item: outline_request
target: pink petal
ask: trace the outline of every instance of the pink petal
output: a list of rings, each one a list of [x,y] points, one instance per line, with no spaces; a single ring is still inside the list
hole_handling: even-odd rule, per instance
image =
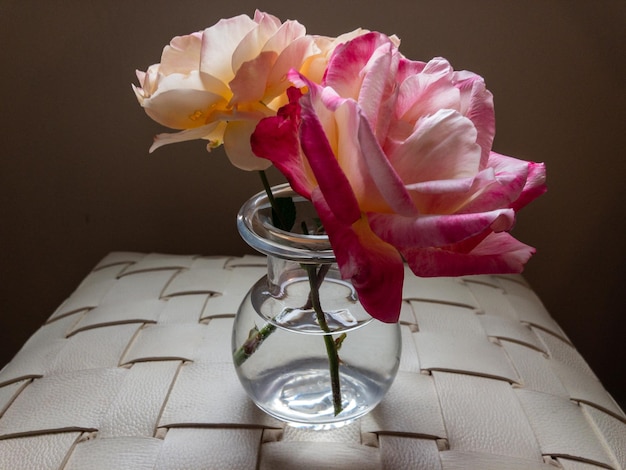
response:
[[[347,100],[338,106],[332,115],[332,128],[341,129],[336,137],[337,159],[341,168],[348,179],[362,212],[369,211],[380,211],[387,212],[391,210],[378,190],[366,161],[362,156],[362,148],[358,140],[360,120],[357,103],[352,100]]]
[[[452,109],[460,112],[460,91],[453,86],[451,79],[452,75],[452,68],[448,62],[441,58],[430,60],[421,73],[407,77],[400,85],[396,113],[397,117],[409,122],[415,122],[420,118],[434,113],[439,110],[446,109]]]
[[[385,36],[379,33],[372,32],[357,37],[348,42],[337,47],[329,62],[323,84],[332,87],[340,96],[357,100],[360,92],[363,69],[376,49],[382,44],[389,43],[389,39]]]
[[[258,123],[250,139],[252,151],[258,156],[269,160],[287,177],[292,189],[310,200],[312,188],[317,184],[304,155],[301,154],[298,134],[300,122],[300,105],[298,101],[302,94],[297,88],[289,88],[287,92],[290,103],[280,108],[276,116],[263,119]]]
[[[471,74],[471,78],[457,86],[460,86],[462,99],[464,95],[468,95],[468,104],[462,104],[462,114],[468,117],[474,124],[477,130],[477,142],[481,148],[481,169],[486,166],[492,146],[495,134],[495,115],[493,103],[493,96],[486,88],[483,79],[475,74]],[[468,86],[470,90],[464,90]]]
[[[480,190],[472,192],[471,197],[468,197],[465,204],[459,207],[459,212],[475,212],[492,210],[503,207],[511,207],[512,203],[519,197],[527,179],[527,167],[528,163],[520,160],[518,168],[510,168],[511,171],[498,171],[494,174],[495,168],[489,168],[478,174],[477,180],[482,179],[483,175],[490,174],[491,177],[488,182],[486,179]]]
[[[421,248],[432,247],[439,247],[454,244],[478,235],[488,230],[496,231],[498,232],[511,229],[515,221],[515,212],[511,209],[502,209],[481,213],[444,215],[427,215],[416,217],[405,217],[395,214],[368,213],[368,217],[371,228],[380,238],[400,249],[411,247]]]
[[[482,171],[474,178],[469,177],[452,179],[427,181],[406,185],[406,188],[419,211],[423,214],[450,214],[460,212],[471,212],[469,211],[461,210],[482,188],[495,180],[492,169]],[[480,211],[485,211],[503,207],[497,206],[495,207],[484,208]]]
[[[394,77],[398,62],[398,54],[393,54],[394,50],[390,42],[381,46],[373,53],[365,69],[361,72],[364,76],[358,98],[358,103],[360,108],[374,130],[378,131],[378,121],[381,110],[392,94],[395,88]],[[381,136],[382,132],[375,132]]]
[[[409,184],[426,181],[468,177],[474,176],[479,170],[481,149],[476,143],[476,131],[471,121],[455,111],[446,109],[424,118],[419,121],[413,134],[395,149],[389,158],[397,173],[401,175],[405,183]]]
[[[444,248],[408,248],[401,251],[411,269],[416,275],[424,277],[457,276],[495,273],[493,274],[519,273],[523,271],[524,265],[535,252],[534,248],[520,242],[507,233],[492,233],[468,253],[455,251],[454,247]]]
[[[533,200],[546,192],[546,169],[544,163],[538,163],[525,161],[499,154],[495,152],[491,152],[489,157],[488,166],[493,168],[496,173],[496,177],[509,178],[515,177],[517,181],[514,186],[512,185],[508,205],[516,210],[520,209]],[[523,182],[519,180],[523,178]]]
[[[468,177],[462,178],[440,180],[425,181],[406,185],[407,191],[422,194],[432,194],[439,195],[453,193],[463,193],[463,196],[467,197],[474,184],[475,178]]]
[[[399,63],[398,69],[397,80],[398,83],[401,83],[409,77],[421,73],[424,69],[427,63],[420,61],[415,61],[407,59],[404,57],[402,57]]]
[[[300,130],[300,137],[301,145],[321,190],[324,195],[329,206],[338,218],[349,224],[354,222],[360,218],[360,209],[356,198],[348,180],[341,168],[331,146],[311,100],[311,92],[300,99],[302,123]]]
[[[521,195],[511,206],[517,211],[547,191],[546,180],[546,169],[544,163],[529,162],[529,171],[527,180]]]
[[[396,249],[379,239],[370,229],[366,220],[362,218],[352,224],[347,224],[335,215],[326,202],[321,192],[317,188],[313,193],[313,201],[329,237],[343,278],[350,279],[365,310],[373,317],[381,321],[390,323],[397,322],[399,317],[402,299],[402,288],[404,273],[404,267],[402,259]]]
[[[379,192],[395,213],[405,215],[417,215],[417,210],[404,186],[405,185],[389,162],[387,157],[378,143],[374,134],[365,116],[359,110],[359,123],[358,136],[361,147],[362,154],[371,175],[377,175],[373,179]]]

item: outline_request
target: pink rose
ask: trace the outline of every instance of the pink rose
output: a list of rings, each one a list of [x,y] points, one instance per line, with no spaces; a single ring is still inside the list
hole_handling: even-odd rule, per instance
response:
[[[161,134],[156,137],[150,151],[169,143],[198,139],[209,140],[208,149],[224,144],[227,155],[235,166],[248,170],[266,169],[271,163],[255,157],[251,151],[249,142],[250,136],[259,120],[267,116],[275,115],[277,109],[286,103],[285,91],[290,84],[286,77],[289,70],[306,71],[331,53],[332,39],[307,36],[304,26],[295,21],[283,22],[271,15],[257,11],[252,19],[245,15],[220,20],[217,24],[197,33],[173,38],[170,44],[164,48],[160,64],[153,65],[145,72],[137,72],[140,85],[133,88],[140,103],[150,117],[161,124],[182,131],[174,134]]]
[[[516,211],[545,191],[545,169],[543,164],[521,161],[491,151],[495,128],[492,96],[486,89],[482,78],[472,73],[454,71],[447,61],[438,57],[427,63],[410,61],[401,55],[394,41],[379,33],[370,33],[355,38],[334,51],[321,84],[316,84],[294,70],[290,75],[291,81],[306,94],[295,88],[289,91],[290,102],[273,117],[262,119],[252,137],[252,150],[259,156],[267,158],[286,175],[294,190],[313,201],[328,234],[343,276],[352,280],[364,306],[372,316],[386,322],[397,322],[400,310],[404,259],[415,274],[421,276],[455,276],[484,273],[519,273],[535,250],[506,233],[514,226]]]

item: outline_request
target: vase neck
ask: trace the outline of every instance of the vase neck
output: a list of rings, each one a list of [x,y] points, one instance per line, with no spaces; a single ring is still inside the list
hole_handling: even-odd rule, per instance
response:
[[[268,197],[265,192],[261,192],[251,198],[243,205],[238,214],[237,221],[237,227],[243,239],[256,250],[269,256],[293,261],[298,263],[331,264],[335,262],[334,254],[327,236],[323,234],[315,234],[298,232],[303,223],[311,230],[319,224],[315,210],[311,202],[298,195],[287,185],[280,185],[272,188],[272,192],[275,198],[292,198],[296,209],[296,219],[292,231],[281,230],[272,224],[272,211]]]

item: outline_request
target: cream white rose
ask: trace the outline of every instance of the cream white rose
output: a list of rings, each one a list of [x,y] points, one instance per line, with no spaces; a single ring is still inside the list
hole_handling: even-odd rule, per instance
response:
[[[177,133],[157,135],[150,151],[166,144],[197,139],[209,140],[208,149],[224,144],[227,155],[234,165],[245,170],[267,169],[271,162],[255,157],[250,148],[249,138],[260,119],[273,115],[286,102],[285,91],[289,84],[285,76],[292,69],[303,71],[312,67],[323,69],[334,42],[327,38],[317,38],[307,35],[304,27],[296,21],[282,21],[271,15],[257,11],[253,18],[244,15],[222,20],[203,31],[173,38],[170,44],[164,48],[160,63],[150,66],[146,72],[137,71],[139,86],[132,85],[138,101],[152,119],[169,128],[181,130]]]

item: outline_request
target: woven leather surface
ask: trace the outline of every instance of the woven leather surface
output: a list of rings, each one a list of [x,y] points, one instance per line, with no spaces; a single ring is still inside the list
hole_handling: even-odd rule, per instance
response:
[[[626,418],[521,276],[477,276],[461,278],[419,279],[407,274],[402,315],[403,353],[399,375],[384,401],[370,415],[349,426],[325,433],[284,427],[258,410],[248,399],[239,383],[230,359],[230,330],[236,308],[250,285],[265,273],[264,257],[214,258],[119,252],[108,255],[0,372],[0,469],[293,469],[306,468],[345,469],[582,469],[626,467]]]

